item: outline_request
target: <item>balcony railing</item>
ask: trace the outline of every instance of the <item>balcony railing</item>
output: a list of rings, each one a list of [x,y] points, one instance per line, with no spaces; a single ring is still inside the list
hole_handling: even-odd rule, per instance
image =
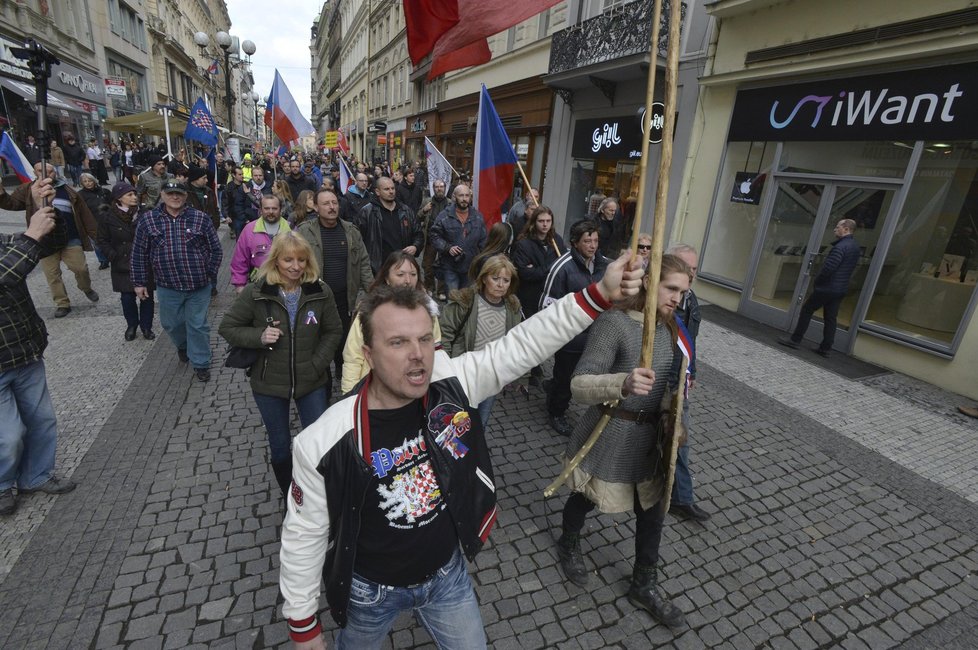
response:
[[[636,0],[630,3],[616,7],[597,16],[553,34],[549,66],[549,74],[554,74],[647,52],[649,47],[649,38],[653,9],[653,0]],[[668,18],[672,0],[663,0],[659,30],[658,52],[661,57],[666,55],[668,43]],[[684,2],[681,7],[681,21],[685,20],[687,7]]]

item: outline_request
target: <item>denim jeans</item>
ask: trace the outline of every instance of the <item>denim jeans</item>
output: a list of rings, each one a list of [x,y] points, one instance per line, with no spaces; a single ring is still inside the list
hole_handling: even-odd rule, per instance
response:
[[[477,408],[482,424],[484,432],[488,430],[489,419],[490,419],[492,410],[497,397],[496,394],[487,398],[480,403]]]
[[[691,475],[689,467],[689,445],[691,441],[691,425],[689,415],[689,404],[688,399],[683,401],[683,411],[682,422],[687,432],[686,442],[678,448],[674,480],[671,496],[671,502],[680,505],[692,505],[695,500]]]
[[[468,277],[466,273],[458,273],[452,270],[445,268],[439,270],[440,278],[443,284],[443,290],[446,294],[450,291],[468,286],[469,282]]]
[[[413,610],[416,617],[432,637],[437,647],[455,650],[486,649],[486,639],[478,602],[460,550],[456,549],[452,559],[425,583],[411,587],[396,587],[380,585],[363,579],[354,574],[351,586],[347,625],[339,630],[335,643],[336,650],[363,650],[381,647],[395,620],[401,612]]]
[[[158,286],[157,291],[161,324],[176,347],[186,351],[192,366],[196,369],[209,368],[211,360],[211,351],[209,343],[209,326],[207,314],[211,296],[211,285],[209,284],[195,291],[181,291]]]
[[[122,292],[120,295],[123,313],[128,327],[133,328],[139,327],[144,332],[148,331],[152,329],[155,302],[154,304],[153,292],[149,290],[149,296],[146,300],[140,301],[136,297],[135,292]]]
[[[268,435],[271,463],[281,463],[289,459],[291,443],[290,418],[290,399],[278,397],[252,392],[260,413]],[[295,400],[301,424],[303,429],[311,425],[325,412],[329,402],[330,394],[328,386],[323,386],[302,397]]]
[[[22,489],[34,488],[47,482],[54,467],[57,442],[56,418],[46,382],[44,361],[37,361],[11,370],[0,372],[0,491],[16,486]]]
[[[78,165],[68,164],[67,167],[72,180],[75,186],[79,185],[80,181],[80,176],[82,172],[82,165]]]

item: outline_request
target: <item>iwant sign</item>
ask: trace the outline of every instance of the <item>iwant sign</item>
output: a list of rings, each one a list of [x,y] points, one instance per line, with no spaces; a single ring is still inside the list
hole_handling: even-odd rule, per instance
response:
[[[909,70],[901,72],[740,91],[737,96],[728,141],[950,140],[978,138],[978,63]]]

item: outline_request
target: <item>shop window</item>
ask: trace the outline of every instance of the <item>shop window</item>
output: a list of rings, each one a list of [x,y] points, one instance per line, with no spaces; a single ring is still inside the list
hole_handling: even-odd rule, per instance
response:
[[[578,220],[595,216],[599,205],[603,199],[610,197],[619,200],[619,207],[630,227],[635,215],[639,179],[637,162],[609,160],[595,160],[575,159],[572,164],[571,190],[568,203],[566,223],[570,224]]]
[[[779,162],[779,172],[840,175],[845,176],[903,178],[913,148],[914,142],[856,141],[858,142],[785,142]]]
[[[768,178],[776,148],[776,143],[750,142],[730,142],[727,148],[707,237],[704,247],[700,269],[704,277],[725,281],[742,287],[749,265],[752,246],[757,232],[762,212],[760,201],[765,182]]]
[[[925,143],[922,157],[910,186],[902,212],[863,325],[871,330],[876,326],[895,331],[909,339],[945,349],[950,345],[963,322],[974,294],[978,275],[978,141]]]

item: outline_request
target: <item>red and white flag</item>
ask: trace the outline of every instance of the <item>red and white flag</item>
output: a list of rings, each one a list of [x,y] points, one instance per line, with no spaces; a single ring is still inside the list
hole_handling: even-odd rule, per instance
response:
[[[458,20],[450,27],[444,30],[445,20],[437,22],[437,30],[426,31],[415,26],[413,34],[411,21],[407,21],[408,42],[416,42],[416,51],[424,51],[422,45],[429,42],[434,31],[443,30],[432,48],[432,68],[428,75],[429,79],[449,71],[487,62],[491,57],[486,39],[511,27],[558,4],[562,0],[524,0],[514,3],[510,0],[432,0],[405,0],[405,13],[407,17],[407,6],[416,4],[437,6],[438,16],[450,16],[457,11]]]
[[[437,41],[445,32],[459,22],[459,9],[457,0],[403,0],[403,9],[408,40],[408,51],[414,65],[417,66],[424,57],[429,54]]]
[[[355,183],[354,177],[348,166],[343,158],[339,158],[339,188],[342,194],[346,194],[350,186]]]
[[[337,147],[342,151],[344,155],[349,155],[350,151],[350,148],[344,132],[340,128],[337,132]]]

